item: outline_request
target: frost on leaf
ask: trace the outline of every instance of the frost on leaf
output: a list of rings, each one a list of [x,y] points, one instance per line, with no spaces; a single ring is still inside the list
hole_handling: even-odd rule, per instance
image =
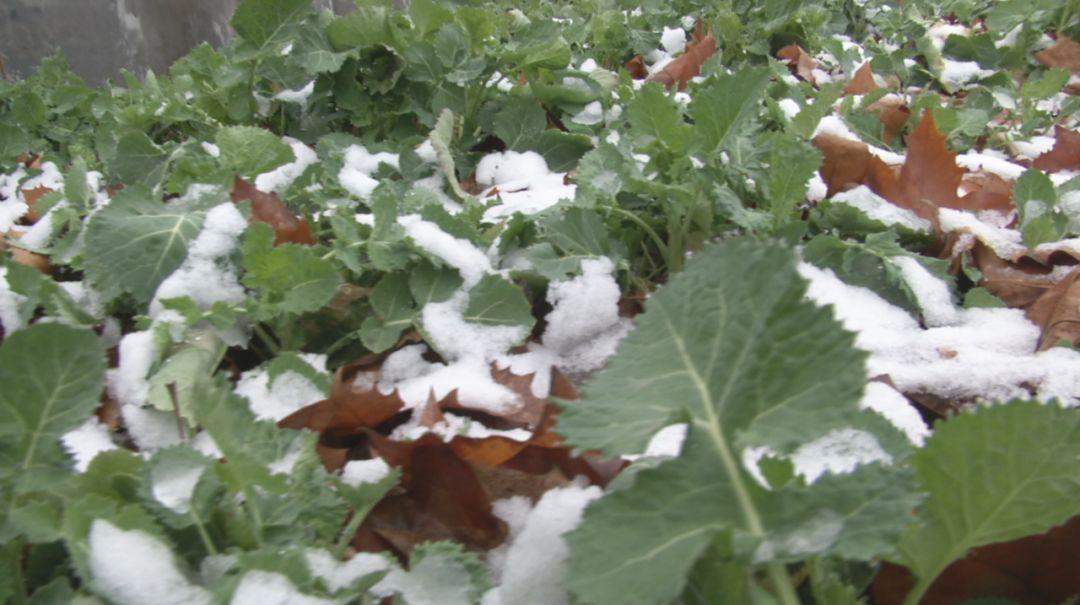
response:
[[[587,385],[579,402],[565,402],[557,429],[572,445],[618,454],[643,451],[654,433],[672,422],[689,421],[688,435],[680,457],[622,476],[608,495],[588,509],[583,525],[568,538],[571,549],[569,587],[582,603],[667,603],[681,592],[686,574],[720,534],[732,533],[738,557],[757,564],[828,553],[861,560],[887,552],[914,502],[904,473],[884,464],[865,465],[846,475],[827,475],[808,486],[797,480],[769,489],[759,484],[739,462],[740,450],[763,446],[783,456],[835,430],[847,428],[861,416],[859,401],[865,380],[864,355],[853,348],[853,337],[839,326],[829,311],[804,300],[805,286],[796,273],[793,253],[776,245],[733,240],[697,253],[683,272],[650,299],[636,329],[625,339],[606,370]],[[892,436],[889,428],[875,426],[867,433],[884,445]]]

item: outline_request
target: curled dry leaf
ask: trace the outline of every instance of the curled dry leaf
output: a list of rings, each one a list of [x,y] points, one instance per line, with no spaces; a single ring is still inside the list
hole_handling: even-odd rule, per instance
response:
[[[648,77],[648,71],[643,58],[640,54],[633,57],[633,58],[626,62],[624,66],[634,80],[644,79]]]
[[[1080,343],[1080,267],[1074,269],[1065,277],[1048,289],[1026,309],[1027,317],[1042,329],[1039,350],[1045,350],[1051,348],[1061,341],[1066,341],[1072,344]]]
[[[777,54],[777,58],[787,63],[788,66],[792,73],[813,85],[817,85],[813,72],[815,65],[813,58],[802,48],[795,44],[791,44],[780,49]]]
[[[1080,43],[1073,40],[1063,35],[1059,35],[1055,43],[1042,51],[1035,53],[1035,58],[1044,65],[1051,68],[1063,68],[1075,72],[1080,72]]]
[[[1054,285],[1048,268],[1037,263],[1030,259],[1020,259],[1015,263],[1002,259],[992,250],[980,242],[976,242],[972,251],[973,264],[982,274],[981,286],[1013,308],[1026,308],[1037,300]]]
[[[717,44],[711,32],[698,42],[690,44],[685,52],[661,70],[648,76],[647,82],[658,82],[668,88],[677,85],[679,90],[683,90],[691,79],[699,75],[702,65],[717,51]]]
[[[960,205],[965,209],[975,211],[992,210],[1008,216],[1015,208],[1012,199],[1013,183],[1004,179],[994,173],[976,173],[966,175],[961,186],[967,193],[960,198]]]
[[[269,224],[275,231],[275,245],[286,243],[293,243],[312,246],[315,242],[306,219],[299,218],[273,193],[267,193],[258,189],[251,183],[237,176],[235,179],[231,198],[234,203],[249,199],[251,203],[252,221]]]
[[[1080,170],[1080,133],[1058,125],[1055,129],[1055,143],[1052,149],[1036,158],[1032,166],[1037,169],[1049,172],[1071,171]]]
[[[366,380],[356,381],[357,376],[370,368],[370,364],[361,362],[343,366],[335,371],[330,395],[327,399],[305,407],[279,421],[278,425],[284,428],[300,429],[305,428],[321,433],[324,439],[338,439],[361,434],[366,429],[377,427],[401,412],[405,405],[396,392],[385,395]]]
[[[864,95],[880,88],[874,79],[869,60],[857,69],[854,75],[844,88],[842,92],[846,95]]]
[[[33,268],[44,274],[48,274],[52,272],[52,267],[47,257],[13,245],[8,245],[3,239],[3,237],[10,237],[13,239],[18,239],[22,236],[21,232],[12,231],[5,234],[0,234],[0,253],[9,248],[12,261],[19,264]]]

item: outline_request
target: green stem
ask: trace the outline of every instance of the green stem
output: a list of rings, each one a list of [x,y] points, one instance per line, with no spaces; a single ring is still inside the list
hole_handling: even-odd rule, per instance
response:
[[[193,508],[189,514],[190,518],[192,519],[206,550],[209,555],[216,555],[218,552],[201,519],[197,514]]]
[[[933,583],[936,578],[936,574],[935,576],[929,576],[928,579],[920,579],[908,594],[903,602],[903,605],[917,605]]]
[[[339,559],[343,557],[348,546],[351,542],[359,528],[362,522],[366,517],[371,507],[366,507],[364,511],[359,510],[355,510],[353,515],[342,531],[335,545],[334,550],[335,554]]]
[[[261,324],[255,323],[253,326],[253,331],[254,333],[273,355],[277,355],[281,350],[278,344],[270,335]]]
[[[774,561],[767,565],[766,571],[773,588],[775,595],[783,605],[800,605],[800,601],[795,591],[785,567],[783,563]]]
[[[648,225],[645,221],[635,214],[616,206],[610,206],[611,210],[630,220],[642,228],[648,236],[652,239],[659,249],[664,258],[665,263],[670,267],[672,266],[670,255],[667,244],[663,240],[650,225]]]
[[[256,546],[261,547],[263,543],[263,521],[254,498],[253,490],[249,487],[243,489],[245,505],[254,528],[254,535]]]

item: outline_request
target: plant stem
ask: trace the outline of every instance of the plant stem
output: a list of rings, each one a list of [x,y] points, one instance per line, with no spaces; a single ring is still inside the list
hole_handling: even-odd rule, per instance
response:
[[[611,210],[630,220],[639,226],[654,241],[663,257],[666,264],[670,267],[673,264],[667,244],[660,237],[653,228],[637,215],[616,206],[610,206]]]
[[[277,355],[280,351],[280,347],[278,344],[270,335],[261,324],[255,323],[253,326],[253,331],[260,340],[270,351],[272,355]]]
[[[370,509],[368,506],[366,510],[355,510],[349,521],[343,529],[334,547],[334,553],[339,559],[343,557],[346,550]]]
[[[194,523],[206,550],[209,555],[216,555],[218,552],[211,538],[206,530],[201,518],[197,514],[193,508],[189,514]]]
[[[254,498],[254,494],[251,487],[247,487],[243,489],[244,495],[245,506],[248,511],[249,516],[254,527],[254,537],[257,546],[261,547],[263,543],[263,521]]]
[[[766,572],[773,587],[774,594],[783,605],[800,605],[800,601],[793,587],[789,576],[783,563],[774,561],[768,564],[766,568]]]

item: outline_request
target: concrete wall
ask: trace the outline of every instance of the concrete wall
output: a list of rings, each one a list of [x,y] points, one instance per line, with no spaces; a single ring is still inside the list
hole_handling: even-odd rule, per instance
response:
[[[30,74],[42,58],[59,49],[64,51],[74,71],[92,84],[99,84],[108,79],[117,81],[122,67],[141,75],[149,68],[161,74],[173,61],[204,40],[216,46],[226,43],[232,33],[227,23],[239,0],[0,0],[0,58],[9,77]],[[317,5],[345,12],[352,6],[351,0],[315,0]]]

